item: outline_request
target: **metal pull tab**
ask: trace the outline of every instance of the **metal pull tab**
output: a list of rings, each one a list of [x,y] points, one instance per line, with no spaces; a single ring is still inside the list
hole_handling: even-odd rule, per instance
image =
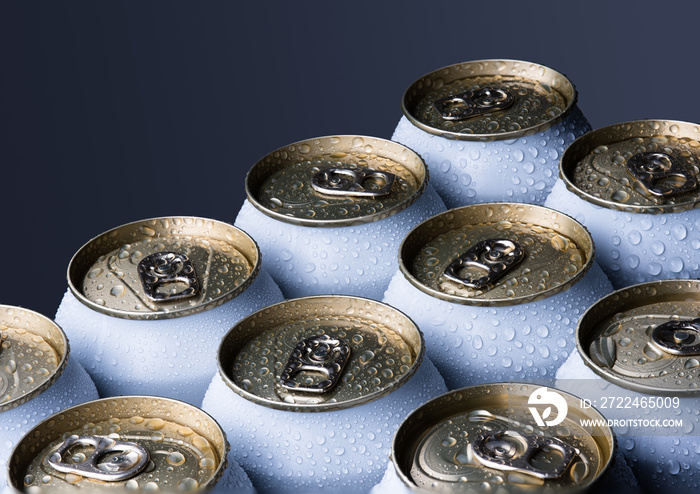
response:
[[[672,321],[656,326],[652,331],[650,336],[652,345],[653,345],[663,352],[679,356],[700,356],[700,318],[687,321]]]
[[[481,434],[472,442],[472,449],[475,456],[485,466],[502,471],[514,471],[534,476],[541,479],[555,479],[561,477],[567,470],[575,458],[579,453],[577,449],[554,437],[543,437],[535,435],[523,435],[516,431],[503,430],[499,431]],[[538,452],[545,452],[549,449],[559,451],[561,458],[555,467],[549,462],[546,469],[539,468],[532,463],[533,456]]]
[[[308,338],[298,343],[291,354],[285,367],[280,377],[282,387],[291,391],[301,391],[315,393],[325,393],[330,391],[338,384],[343,370],[349,360],[351,349],[347,342],[339,338],[332,338],[327,335],[321,335]],[[294,379],[301,371],[309,371],[323,374],[327,379],[312,385],[300,383]]]
[[[434,106],[443,119],[454,121],[467,119],[487,113],[508,108],[515,102],[515,96],[511,93],[501,88],[489,87],[485,88],[466,92],[439,99],[434,102]]]
[[[337,168],[331,168],[317,172],[312,179],[312,185],[313,189],[320,193],[328,195],[366,197],[379,197],[389,194],[396,176],[392,173],[366,168],[353,169]]]
[[[200,288],[200,283],[197,277],[193,263],[186,255],[173,252],[158,252],[145,257],[138,265],[138,271],[146,296],[150,299],[157,302],[176,300],[190,297],[196,295]],[[184,284],[185,288],[174,293],[158,292],[159,288],[171,284]]]
[[[504,239],[489,239],[478,243],[445,268],[444,275],[449,279],[470,288],[479,289],[492,284],[512,269],[524,259],[525,252],[522,246],[516,242]],[[472,274],[475,270],[477,274]]]
[[[110,482],[126,480],[139,474],[146,466],[149,460],[149,454],[148,450],[136,443],[117,441],[107,437],[93,436],[84,436],[70,435],[49,458],[48,463],[59,472],[76,474],[87,478]],[[64,462],[64,457],[74,446],[86,446],[96,449],[87,459],[80,463],[70,463]]]
[[[697,186],[697,181],[679,161],[669,154],[658,152],[646,152],[633,155],[627,162],[627,171],[640,181],[650,194],[661,197],[672,196],[694,190]]]

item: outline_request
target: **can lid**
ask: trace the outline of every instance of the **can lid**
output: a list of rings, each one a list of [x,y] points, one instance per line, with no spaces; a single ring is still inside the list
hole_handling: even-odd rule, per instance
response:
[[[6,411],[26,403],[51,387],[62,373],[67,363],[69,352],[68,341],[63,331],[55,322],[36,312],[14,306],[0,305],[0,412]]]
[[[674,396],[700,396],[700,362],[700,280],[663,280],[634,285],[614,292],[601,299],[589,308],[579,320],[576,332],[577,348],[586,365],[604,379],[622,387],[647,394]]]
[[[700,188],[697,183],[700,178],[700,126],[691,123],[662,120],[637,120],[613,125],[590,132],[575,140],[564,153],[560,165],[560,175],[568,190],[589,202],[606,208],[633,213],[659,214],[684,211],[696,208],[700,202]]]
[[[594,244],[586,228],[567,215],[551,209],[532,205],[512,203],[489,203],[462,207],[438,214],[415,227],[404,240],[399,250],[399,266],[408,281],[422,291],[436,298],[465,305],[504,306],[526,303],[552,296],[571,287],[580,280],[591,266],[594,256]]]
[[[222,340],[218,354],[219,373],[228,386],[236,393],[253,402],[270,408],[299,412],[316,412],[344,409],[364,404],[387,395],[400,387],[414,375],[421,363],[424,352],[423,336],[415,324],[403,313],[385,304],[373,300],[348,296],[315,296],[289,300],[267,307],[240,321]]]
[[[428,181],[428,171],[419,155],[408,148],[395,142],[371,137],[349,135],[321,137],[297,142],[270,153],[255,164],[246,175],[246,191],[249,201],[264,214],[283,222],[312,227],[329,227],[346,226],[377,221],[397,213],[411,205],[423,192]]]
[[[73,256],[68,268],[68,283],[71,291],[80,301],[92,309],[111,316],[130,319],[165,319],[193,314],[219,306],[242,293],[256,277],[260,268],[261,256],[255,241],[243,231],[221,221],[192,217],[163,217],[134,222],[113,229],[98,236],[87,243]]]
[[[558,390],[530,384],[500,383],[470,387],[453,391],[427,402],[409,415],[396,432],[392,446],[392,458],[398,475],[407,486],[450,492],[464,492],[483,491],[489,484],[507,492],[541,488],[585,488],[599,478],[612,462],[615,445],[613,432],[608,426],[581,427],[581,419],[599,420],[598,424],[606,424],[604,418],[594,408],[582,409],[579,398]],[[534,417],[537,412],[541,418],[546,406],[538,410],[537,404],[556,405],[557,414],[565,413],[566,417],[557,425],[539,424]]]
[[[568,115],[576,103],[577,95],[574,85],[563,75],[553,69],[531,62],[511,60],[480,60],[456,64],[439,69],[420,78],[409,87],[403,96],[402,107],[404,114],[413,125],[429,133],[453,139],[485,141],[511,139],[544,131]]]
[[[194,406],[176,400],[146,396],[123,396],[87,402],[62,411],[38,424],[17,443],[8,460],[8,484],[22,491],[38,487],[50,489],[71,488],[111,489],[115,488],[153,490],[192,490],[212,486],[221,478],[226,467],[229,448],[224,431],[212,417]]]

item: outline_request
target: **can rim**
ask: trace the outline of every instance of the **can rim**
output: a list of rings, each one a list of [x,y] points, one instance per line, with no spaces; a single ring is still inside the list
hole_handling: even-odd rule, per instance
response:
[[[175,406],[197,411],[200,417],[203,416],[211,421],[216,431],[220,433],[223,441],[222,455],[216,470],[212,476],[202,487],[211,487],[217,484],[223,476],[228,465],[228,456],[230,449],[230,444],[226,436],[226,432],[216,419],[204,410],[189,403],[171,398],[151,395],[122,395],[93,400],[75,405],[61,410],[38,423],[27,432],[13,447],[8,457],[5,470],[8,487],[18,489],[13,482],[14,478],[12,468],[17,461],[17,455],[21,446],[27,440],[41,428],[53,421],[56,416],[77,412],[81,409],[91,407],[100,403],[125,399],[130,400],[158,400],[171,403],[170,410]],[[195,420],[191,424],[195,426]]]
[[[576,348],[585,365],[597,375],[606,381],[632,391],[654,395],[678,397],[695,397],[700,396],[700,389],[683,389],[671,390],[666,388],[644,385],[628,381],[599,367],[590,357],[582,341],[587,334],[595,330],[600,321],[606,317],[607,311],[603,312],[603,307],[611,302],[616,297],[620,298],[626,293],[632,295],[635,290],[656,287],[670,289],[664,296],[682,293],[680,291],[671,289],[673,284],[688,283],[696,285],[697,290],[692,293],[700,293],[700,280],[684,279],[667,279],[639,283],[616,290],[601,298],[585,310],[578,321],[575,332]],[[647,304],[641,302],[637,304],[631,303],[635,298],[629,296],[623,298],[629,302],[625,304],[619,302],[615,305],[617,313],[628,308],[641,307]],[[689,293],[684,293],[684,300],[688,300]],[[588,325],[588,330],[582,326],[592,320]],[[695,299],[700,305],[700,294]]]
[[[110,316],[126,319],[143,320],[160,320],[181,317],[206,311],[219,306],[233,299],[245,291],[252,283],[259,273],[262,263],[262,254],[255,240],[247,233],[241,229],[228,223],[213,219],[194,216],[165,216],[143,219],[123,224],[101,233],[92,238],[80,247],[72,257],[67,268],[67,279],[70,292],[83,304],[94,311]],[[171,221],[176,219],[195,224],[199,222],[210,223],[234,232],[245,240],[248,260],[253,266],[248,277],[244,282],[210,301],[196,306],[162,312],[144,312],[110,308],[96,303],[85,296],[81,291],[83,270],[79,266],[83,256],[86,256],[90,246],[97,241],[117,234],[120,230],[131,229],[140,225],[147,225],[164,220]]]
[[[288,144],[268,153],[258,160],[247,172],[245,180],[245,190],[248,201],[258,210],[269,217],[282,222],[300,226],[322,228],[353,226],[382,220],[398,213],[412,205],[424,192],[429,180],[429,172],[427,164],[417,152],[397,142],[372,136],[344,134],[346,135],[329,135],[310,138],[301,140]],[[333,139],[349,140],[359,138],[373,142],[380,142],[399,151],[407,152],[412,160],[417,160],[422,166],[423,177],[415,177],[420,180],[420,184],[412,194],[403,201],[390,208],[372,214],[346,219],[317,220],[287,216],[268,209],[256,198],[256,194],[253,190],[257,184],[253,184],[255,181],[254,176],[260,167],[264,165],[264,161],[272,157],[275,153],[279,153],[293,147],[297,147],[315,141],[329,141]]]
[[[535,134],[546,130],[570,115],[578,100],[578,94],[575,86],[566,75],[547,66],[533,62],[511,59],[481,59],[448,65],[432,71],[415,80],[404,92],[401,102],[402,112],[412,125],[430,134],[450,139],[469,141],[496,141],[514,139]],[[536,67],[548,74],[554,79],[560,78],[564,81],[568,95],[564,95],[568,100],[566,108],[559,115],[537,125],[523,129],[501,133],[483,134],[471,134],[442,130],[423,123],[413,113],[415,106],[414,98],[419,100],[425,93],[414,96],[412,93],[420,91],[417,86],[423,86],[424,82],[430,80],[441,72],[457,71],[457,77],[449,78],[443,82],[450,83],[460,79],[460,72],[471,66],[482,64],[496,65],[503,62],[507,65],[514,65],[523,64]],[[479,75],[489,75],[496,70],[485,72]]]
[[[459,394],[478,391],[480,387],[490,391],[494,388],[505,388],[507,393],[507,386],[525,386],[534,389],[541,386],[533,383],[515,382],[502,382],[473,385],[449,391],[427,401],[410,413],[400,424],[393,436],[390,453],[391,463],[402,483],[409,488],[421,492],[429,492],[424,491],[413,483],[409,474],[404,473],[403,469],[399,467],[397,459],[407,455],[398,452],[404,450],[401,435],[408,428],[411,432],[410,436],[414,439],[407,440],[411,445],[411,458],[414,454],[417,446],[430,429],[441,421],[460,413],[455,403],[466,403],[461,400],[453,401],[452,398]],[[617,445],[616,436],[613,430],[608,426],[603,415],[592,405],[588,410],[596,413],[600,423],[606,423],[604,431],[609,432],[609,436],[604,434],[600,436],[591,434],[592,438],[601,437],[610,437],[610,455],[599,473],[588,485],[592,485],[608,471],[616,455]],[[426,428],[417,426],[420,421],[426,422],[425,414],[429,412],[431,407],[435,408],[438,412],[428,418],[435,419],[429,429],[419,433],[413,429]],[[551,389],[575,402],[580,402],[580,398],[573,394],[550,386],[546,386]],[[600,443],[596,441],[597,446],[602,449]]]
[[[9,309],[17,311],[23,311],[29,316],[38,318],[42,323],[47,324],[47,328],[53,329],[51,337],[56,339],[55,344],[51,346],[57,351],[64,350],[56,368],[48,379],[38,387],[27,393],[0,405],[0,414],[20,406],[30,401],[51,387],[60,377],[66,368],[70,352],[69,342],[67,336],[61,327],[54,321],[46,316],[35,311],[16,306],[4,305],[0,305],[0,311],[5,311]]]
[[[423,221],[413,228],[403,240],[398,251],[399,269],[409,283],[425,294],[441,300],[462,305],[479,306],[511,306],[529,303],[551,297],[569,289],[581,280],[587,273],[593,264],[595,256],[595,245],[588,229],[569,215],[560,211],[542,206],[520,203],[494,202],[496,203],[482,203],[465,206],[445,211]],[[486,299],[471,298],[448,294],[425,285],[413,275],[406,263],[409,259],[410,244],[414,236],[419,235],[422,228],[426,228],[430,222],[442,219],[455,214],[466,214],[469,209],[482,208],[496,208],[500,206],[505,206],[513,208],[521,207],[536,210],[553,212],[565,218],[581,229],[585,236],[590,248],[586,262],[583,266],[575,275],[565,282],[546,290],[530,295],[512,298]],[[451,230],[451,222],[448,218],[445,222],[445,230]]]
[[[240,396],[258,405],[277,410],[301,413],[313,413],[343,410],[366,404],[384,397],[397,390],[414,376],[423,362],[425,351],[425,340],[422,332],[415,322],[406,314],[390,305],[369,298],[345,295],[316,295],[287,300],[265,307],[243,318],[233,326],[221,340],[217,353],[217,365],[219,375],[228,388]],[[327,402],[318,404],[288,403],[266,399],[245,390],[236,384],[223,367],[228,367],[232,358],[241,345],[235,346],[232,341],[240,328],[263,313],[271,311],[279,311],[284,310],[284,306],[290,303],[302,303],[310,301],[321,301],[330,299],[367,302],[371,305],[386,307],[409,322],[415,330],[419,345],[418,351],[410,369],[399,378],[380,390],[367,395],[340,402],[331,403]],[[268,327],[257,328],[259,332],[266,331]]]
[[[641,119],[613,124],[608,126],[593,130],[575,139],[562,155],[559,166],[559,176],[564,183],[568,191],[589,203],[608,209],[630,213],[645,214],[662,214],[687,211],[696,208],[700,202],[700,194],[694,201],[680,204],[665,204],[649,206],[641,205],[626,205],[612,201],[599,198],[582,190],[576,186],[570,178],[570,174],[581,159],[588,155],[591,149],[601,145],[609,145],[627,139],[635,137],[649,137],[675,134],[669,129],[675,125],[681,130],[694,131],[696,139],[700,141],[700,125],[690,122],[656,119]],[[638,136],[631,133],[625,135],[625,127],[636,127],[636,131],[646,127],[649,133],[638,132]],[[607,134],[614,134],[618,140],[604,139]]]

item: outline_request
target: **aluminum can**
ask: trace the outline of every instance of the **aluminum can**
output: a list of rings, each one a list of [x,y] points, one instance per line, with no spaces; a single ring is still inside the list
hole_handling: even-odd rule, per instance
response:
[[[249,232],[257,241],[263,254],[263,265],[277,282],[286,298],[326,294],[344,294],[380,299],[397,267],[396,252],[401,241],[412,227],[431,216],[445,210],[445,205],[428,183],[428,172],[421,158],[410,150],[394,142],[376,138],[357,136],[332,136],[306,140],[292,144],[268,154],[252,167],[246,177],[247,198],[234,224]]]
[[[366,492],[379,481],[386,468],[392,435],[402,420],[417,406],[447,390],[441,376],[429,360],[424,359],[423,337],[413,322],[399,311],[374,300],[345,296],[317,296],[291,300],[263,309],[240,322],[223,338],[219,351],[219,374],[213,379],[201,406],[221,423],[231,443],[233,456],[246,471],[257,489],[308,491],[328,488]]]
[[[445,379],[448,388],[454,389],[477,384],[515,380],[553,379],[555,371],[575,348],[573,333],[576,320],[588,306],[612,290],[603,272],[594,262],[594,246],[590,236],[584,227],[566,215],[540,206],[511,203],[492,203],[463,207],[440,214],[420,224],[405,239],[400,248],[400,270],[393,278],[383,301],[405,312],[424,332],[428,355]]]
[[[67,338],[59,326],[44,316],[26,309],[0,304],[0,490],[5,486],[7,463],[11,450],[23,435],[40,421],[61,410],[81,402],[98,398],[94,384],[86,372],[74,358],[69,358],[70,351]]]
[[[700,397],[699,385],[700,359],[700,280],[662,280],[635,285],[614,292],[590,307],[579,321],[576,334],[578,351],[572,355],[557,373],[557,386],[574,390],[592,406],[597,407],[613,424],[621,450],[627,458],[643,489],[648,492],[691,492],[700,489]]]
[[[700,261],[696,253],[700,246],[700,213],[697,209],[700,199],[698,180],[700,173],[700,127],[696,124],[662,120],[640,120],[609,126],[587,134],[573,143],[562,156],[559,180],[544,205],[572,215],[590,230],[598,249],[598,261],[616,288],[657,279],[699,277]]]
[[[532,384],[496,383],[459,389],[438,397],[424,404],[406,418],[397,431],[392,444],[392,461],[382,482],[372,490],[372,494],[423,492],[469,493],[486,492],[579,492],[591,487],[599,492],[620,491],[637,483],[625,463],[616,461],[614,436],[610,428],[581,426],[581,419],[603,419],[597,411],[580,407],[578,398],[570,394]],[[550,405],[556,405],[557,414],[566,414],[557,426],[536,423],[533,413],[541,414]],[[554,403],[535,403],[532,397],[550,394],[557,399]]]
[[[75,406],[55,415],[35,426],[15,447],[9,461],[9,486],[28,493],[60,489],[87,489],[91,492],[116,489],[133,490],[195,491],[215,485],[234,488],[251,488],[250,481],[239,465],[226,461],[229,449],[225,434],[217,422],[210,416],[194,406],[176,400],[147,396],[123,396],[92,401]]]
[[[430,169],[432,182],[449,209],[476,203],[504,201],[542,204],[556,181],[559,159],[568,145],[592,128],[576,105],[577,94],[574,86],[565,76],[547,67],[529,62],[509,60],[479,60],[452,65],[432,72],[415,81],[405,92],[402,102],[403,115],[391,139],[409,147],[421,155]]]
[[[260,254],[254,241],[244,232],[226,223],[208,219],[188,217],[166,217],[139,221],[121,226],[100,235],[83,246],[71,260],[68,270],[68,288],[55,317],[73,343],[74,355],[92,377],[102,397],[140,393],[169,397],[195,404],[200,404],[207,384],[216,370],[214,356],[221,337],[239,320],[263,306],[283,300],[281,293],[267,273],[260,270]]]

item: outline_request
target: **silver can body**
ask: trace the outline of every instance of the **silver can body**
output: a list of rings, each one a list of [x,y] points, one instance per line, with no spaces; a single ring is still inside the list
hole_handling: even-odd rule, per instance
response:
[[[301,226],[276,220],[261,212],[246,200],[237,217],[234,225],[248,232],[256,241],[262,253],[262,266],[268,271],[288,299],[314,295],[331,294],[355,295],[380,300],[391,278],[398,268],[397,250],[402,240],[414,226],[428,218],[445,210],[445,205],[429,182],[424,192],[412,205],[392,216],[376,221],[357,225],[340,227],[313,227]]]
[[[92,380],[75,358],[70,356],[65,369],[57,380],[50,388],[29,401],[13,409],[0,413],[0,486],[6,486],[7,461],[18,440],[38,423],[64,409],[80,403],[94,400],[98,398],[98,393]]]
[[[700,258],[697,254],[700,249],[700,212],[696,209],[680,212],[660,214],[633,213],[613,210],[590,203],[568,190],[562,180],[558,180],[545,202],[545,206],[568,214],[586,226],[593,238],[597,249],[597,260],[616,289],[647,281],[676,278],[697,278],[700,270]]]
[[[538,301],[501,307],[490,307],[463,305],[437,299],[419,290],[408,281],[402,272],[396,273],[382,301],[406,313],[421,329],[425,336],[427,353],[444,378],[449,390],[479,384],[509,381],[534,381],[553,378],[556,371],[575,348],[574,333],[576,321],[588,306],[613,290],[601,268],[594,262],[583,278],[568,290]]]
[[[250,286],[238,296],[218,307],[194,314],[170,319],[148,320],[132,320],[109,316],[95,311],[83,304],[69,291],[65,294],[56,314],[56,319],[71,340],[72,356],[80,362],[92,377],[101,397],[132,394],[153,395],[176,399],[198,406],[216,368],[215,356],[220,339],[239,320],[265,306],[281,301],[284,297],[266,271],[262,270]]]
[[[256,488],[282,490],[352,489],[359,492],[367,491],[381,480],[388,462],[393,434],[405,417],[422,403],[447,391],[444,382],[432,363],[426,357],[414,376],[406,383],[388,395],[362,405],[340,410],[307,413],[272,409],[252,402],[238,395],[217,374],[211,383],[202,403],[202,408],[216,418],[226,432],[233,456],[248,474]]]
[[[564,390],[575,391],[578,396],[589,399],[612,424],[618,443],[619,450],[625,457],[645,492],[690,492],[700,488],[700,418],[697,413],[700,408],[700,397],[680,397],[678,408],[627,408],[625,404],[657,397],[623,388],[605,380],[585,365],[579,353],[574,352],[556,374],[557,381],[556,386]],[[677,427],[653,428],[634,427],[626,423],[619,425],[614,422],[632,418],[640,420],[666,420],[681,419],[684,425]]]
[[[420,155],[428,166],[431,176],[431,182],[449,209],[476,203],[507,201],[543,205],[557,178],[560,158],[566,148],[577,138],[591,130],[591,126],[578,108],[574,107],[569,115],[546,130],[530,135],[512,139],[487,141],[450,139],[424,131],[413,125],[404,115],[395,130],[392,139],[412,149]]]

